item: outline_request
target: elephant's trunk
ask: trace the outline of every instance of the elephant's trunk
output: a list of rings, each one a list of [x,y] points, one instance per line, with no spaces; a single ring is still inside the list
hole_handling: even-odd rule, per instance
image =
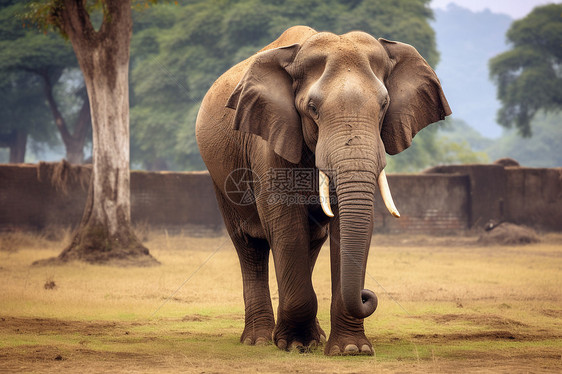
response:
[[[340,224],[340,240],[341,288],[343,303],[349,314],[356,318],[366,318],[374,312],[377,306],[377,299],[373,291],[363,290],[366,263],[373,227],[375,176],[370,172],[337,173],[336,191],[338,199]]]
[[[329,127],[341,129],[337,134],[319,133],[319,140],[316,147],[317,166],[332,178],[332,183],[335,187],[338,203],[340,270],[340,283],[343,306],[351,316],[359,319],[366,318],[374,312],[377,306],[377,298],[372,291],[364,290],[365,269],[372,234],[374,213],[374,200],[377,184],[377,178],[386,164],[383,141],[369,130],[369,121],[358,121],[354,123],[336,123]]]

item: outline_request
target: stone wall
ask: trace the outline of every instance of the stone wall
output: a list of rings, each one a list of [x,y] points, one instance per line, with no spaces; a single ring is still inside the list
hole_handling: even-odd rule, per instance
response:
[[[79,167],[73,166],[67,181],[64,185],[64,189],[52,182],[49,175],[41,176],[36,165],[0,165],[0,230],[14,228],[40,230],[50,226],[74,226],[79,223],[86,201],[88,185],[87,181],[91,169],[85,166]],[[153,172],[131,171],[131,216],[134,224],[147,225],[154,227],[161,227],[217,230],[222,228],[222,219],[216,203],[210,177],[207,172]],[[71,177],[80,174],[81,178]]]
[[[562,168],[549,169],[543,168],[530,168],[506,167],[506,192],[504,204],[504,220],[519,223],[534,227],[552,231],[562,231]]]
[[[454,233],[482,226],[490,219],[525,224],[542,230],[562,230],[562,169],[539,169],[490,165],[463,165],[459,166],[440,166],[419,174],[393,174],[388,177],[393,196],[402,218],[396,219],[387,212],[379,196],[376,201],[374,231],[378,233],[396,233],[401,232],[435,234]],[[18,229],[31,230],[40,230],[50,226],[74,226],[80,221],[87,194],[87,180],[91,170],[86,166],[73,166],[63,184],[55,182],[36,165],[0,165],[0,230]],[[158,228],[180,229],[190,231],[220,231],[223,227],[222,218],[218,209],[210,177],[207,172],[153,172],[131,171],[131,211],[133,223]]]
[[[450,165],[431,168],[426,172],[433,173],[443,173],[447,175],[467,175],[470,180],[470,185],[468,211],[470,227],[484,226],[489,220],[510,222],[529,226],[539,230],[556,231],[562,231],[562,168],[528,168],[516,166],[509,166],[505,167],[495,164],[488,165]]]
[[[397,219],[390,215],[385,207],[381,197],[377,195],[376,202],[374,231],[378,233],[393,233],[404,232],[434,234],[442,234],[468,230],[469,178],[465,175],[419,174],[393,174],[388,176],[389,184],[397,208],[401,214],[401,218]]]

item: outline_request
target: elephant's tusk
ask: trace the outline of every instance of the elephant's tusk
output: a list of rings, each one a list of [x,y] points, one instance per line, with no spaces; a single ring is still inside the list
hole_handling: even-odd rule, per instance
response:
[[[388,183],[386,176],[385,170],[382,170],[378,178],[378,184],[381,195],[386,207],[393,216],[400,219],[400,214],[397,209],[393,201]]]
[[[329,217],[335,217],[331,209],[330,203],[329,186],[329,177],[323,172],[319,169],[319,190],[320,200],[321,206],[325,214]]]

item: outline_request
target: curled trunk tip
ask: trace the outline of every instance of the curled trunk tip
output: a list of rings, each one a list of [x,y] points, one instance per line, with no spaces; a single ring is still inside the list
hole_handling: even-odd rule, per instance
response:
[[[359,319],[363,319],[368,317],[376,311],[378,304],[378,299],[374,292],[366,289],[361,290],[360,297],[359,299],[355,294],[347,292],[348,298],[345,292],[342,288],[342,293],[344,301],[344,305],[348,313],[352,315],[355,318]]]

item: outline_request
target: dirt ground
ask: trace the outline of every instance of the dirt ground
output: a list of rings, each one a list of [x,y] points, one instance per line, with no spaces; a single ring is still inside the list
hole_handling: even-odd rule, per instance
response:
[[[250,372],[316,372],[320,373],[343,372],[363,373],[380,372],[446,372],[517,373],[560,372],[562,368],[562,352],[559,346],[528,349],[523,352],[465,352],[456,354],[446,359],[434,357],[430,359],[414,361],[378,362],[376,358],[357,358],[358,364],[354,369],[352,362],[348,362],[349,369],[331,364],[328,359],[306,364],[301,371],[292,363],[287,361],[264,363],[262,359],[242,361],[238,360],[229,361],[222,358],[214,359],[205,354],[197,361],[172,350],[168,354],[152,353],[142,348],[139,352],[130,351],[114,352],[87,348],[88,337],[111,336],[117,341],[130,335],[131,345],[141,341],[156,345],[162,343],[156,334],[134,334],[130,333],[139,323],[64,321],[53,319],[25,318],[0,318],[0,330],[2,334],[32,334],[66,336],[83,339],[76,346],[54,345],[25,345],[0,349],[0,372],[39,372],[43,373],[66,372],[96,373],[103,372],[193,372],[203,373]],[[498,330],[475,334],[458,333],[452,334],[414,335],[410,343],[421,345],[429,343],[436,345],[454,344],[460,341],[510,341],[519,342],[561,340],[562,336],[545,331],[539,331],[535,334],[512,333],[504,320],[497,320]],[[174,338],[181,339],[186,334],[178,331]],[[479,317],[475,316],[471,319],[478,323]],[[438,320],[444,321],[442,316],[434,316]],[[455,317],[445,315],[444,320]],[[339,364],[339,358],[331,358]],[[259,351],[263,347],[253,347]],[[296,354],[286,353],[289,357]]]
[[[320,350],[310,353],[282,352],[272,346],[248,347],[237,342],[244,322],[240,278],[236,257],[227,238],[196,238],[150,234],[146,244],[163,266],[149,269],[124,269],[80,264],[39,268],[29,266],[33,261],[56,254],[61,243],[25,236],[3,241],[20,244],[0,253],[0,372],[77,372],[88,373],[111,372],[174,372],[209,373],[252,372],[260,373],[301,372],[323,373],[458,372],[495,373],[562,372],[562,234],[543,237],[542,243],[523,246],[481,246],[475,237],[427,237],[375,236],[367,271],[366,285],[378,293],[381,305],[372,317],[366,320],[367,336],[372,340],[376,353],[374,357],[325,357]],[[319,320],[324,328],[329,327],[329,251],[324,248],[319,258],[314,280],[320,305]],[[275,283],[271,285],[275,303]]]

